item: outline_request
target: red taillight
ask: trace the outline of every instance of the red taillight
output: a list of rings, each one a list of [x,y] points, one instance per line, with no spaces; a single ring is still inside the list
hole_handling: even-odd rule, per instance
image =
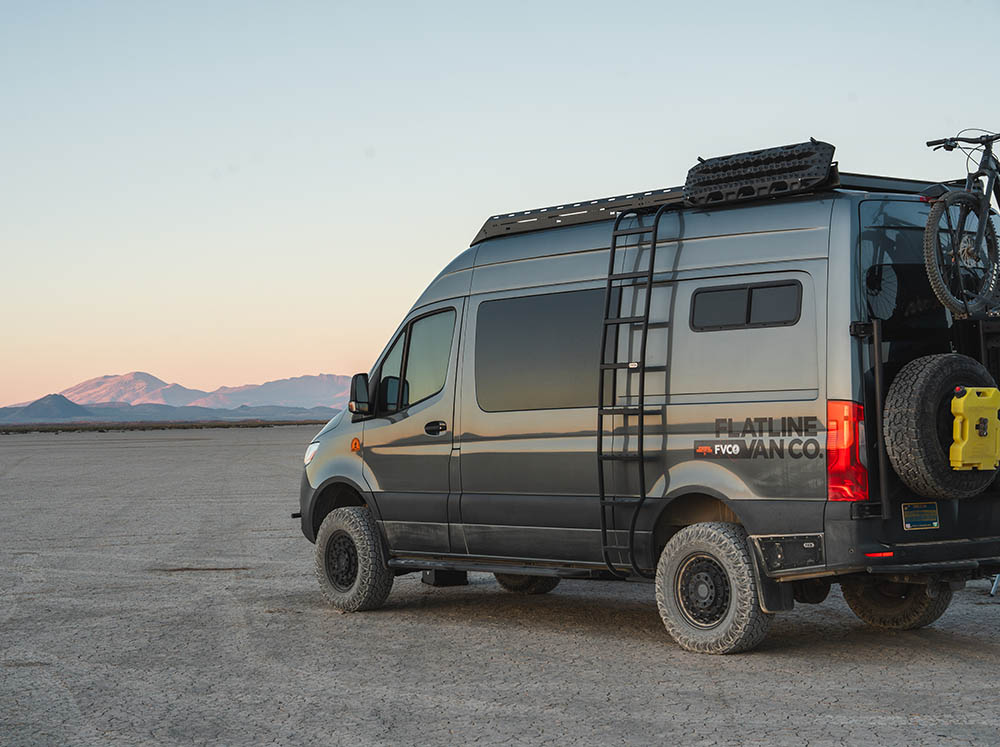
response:
[[[864,410],[862,405],[849,401],[830,400],[827,404],[827,451],[828,501],[869,501],[868,475],[860,454],[860,432],[864,422]]]
[[[886,552],[881,552],[865,553],[866,557],[875,558],[885,558],[894,556],[894,551],[884,551]]]

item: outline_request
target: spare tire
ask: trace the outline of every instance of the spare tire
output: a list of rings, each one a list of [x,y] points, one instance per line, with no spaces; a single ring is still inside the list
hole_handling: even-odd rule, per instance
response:
[[[904,484],[920,497],[939,499],[969,498],[983,492],[994,479],[997,471],[951,470],[949,452],[953,439],[953,421],[951,403],[956,387],[995,387],[996,383],[984,366],[970,357],[958,354],[940,354],[918,358],[905,365],[894,378],[886,398],[883,422],[884,440],[889,460]]]

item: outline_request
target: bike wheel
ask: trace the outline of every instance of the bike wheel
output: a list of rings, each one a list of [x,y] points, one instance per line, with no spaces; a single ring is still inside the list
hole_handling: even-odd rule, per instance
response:
[[[865,279],[865,291],[870,317],[887,320],[895,313],[899,291],[899,283],[896,271],[890,263],[872,265],[867,272]]]
[[[983,246],[975,247],[975,240],[979,225],[980,197],[968,192],[950,192],[932,205],[924,234],[924,259],[931,287],[941,303],[959,318],[979,313],[995,305],[999,274],[997,240],[992,220],[987,218]]]

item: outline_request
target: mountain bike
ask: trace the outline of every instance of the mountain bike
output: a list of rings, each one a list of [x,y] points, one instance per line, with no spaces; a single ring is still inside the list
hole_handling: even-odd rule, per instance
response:
[[[990,311],[998,302],[997,294],[1000,271],[996,230],[992,221],[991,195],[1000,203],[1000,165],[993,153],[993,143],[1000,139],[1000,134],[985,134],[977,137],[954,137],[928,141],[926,146],[949,151],[960,149],[972,160],[977,152],[982,152],[978,168],[967,175],[964,189],[950,191],[932,203],[924,235],[924,257],[930,284],[939,300],[956,318],[965,318]],[[976,146],[970,149],[963,148],[963,144]]]

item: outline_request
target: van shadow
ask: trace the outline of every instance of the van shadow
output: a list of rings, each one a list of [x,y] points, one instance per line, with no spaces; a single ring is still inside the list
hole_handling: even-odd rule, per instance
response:
[[[615,584],[626,594],[603,590],[595,595],[594,582],[576,584],[564,582],[555,590],[543,595],[523,595],[505,591],[495,583],[479,581],[468,586],[436,588],[412,582],[392,594],[386,604],[378,614],[402,614],[413,620],[434,624],[462,623],[468,625],[476,625],[530,628],[541,632],[573,630],[582,634],[639,640],[654,638],[663,639],[665,632],[656,606],[652,586]]]

